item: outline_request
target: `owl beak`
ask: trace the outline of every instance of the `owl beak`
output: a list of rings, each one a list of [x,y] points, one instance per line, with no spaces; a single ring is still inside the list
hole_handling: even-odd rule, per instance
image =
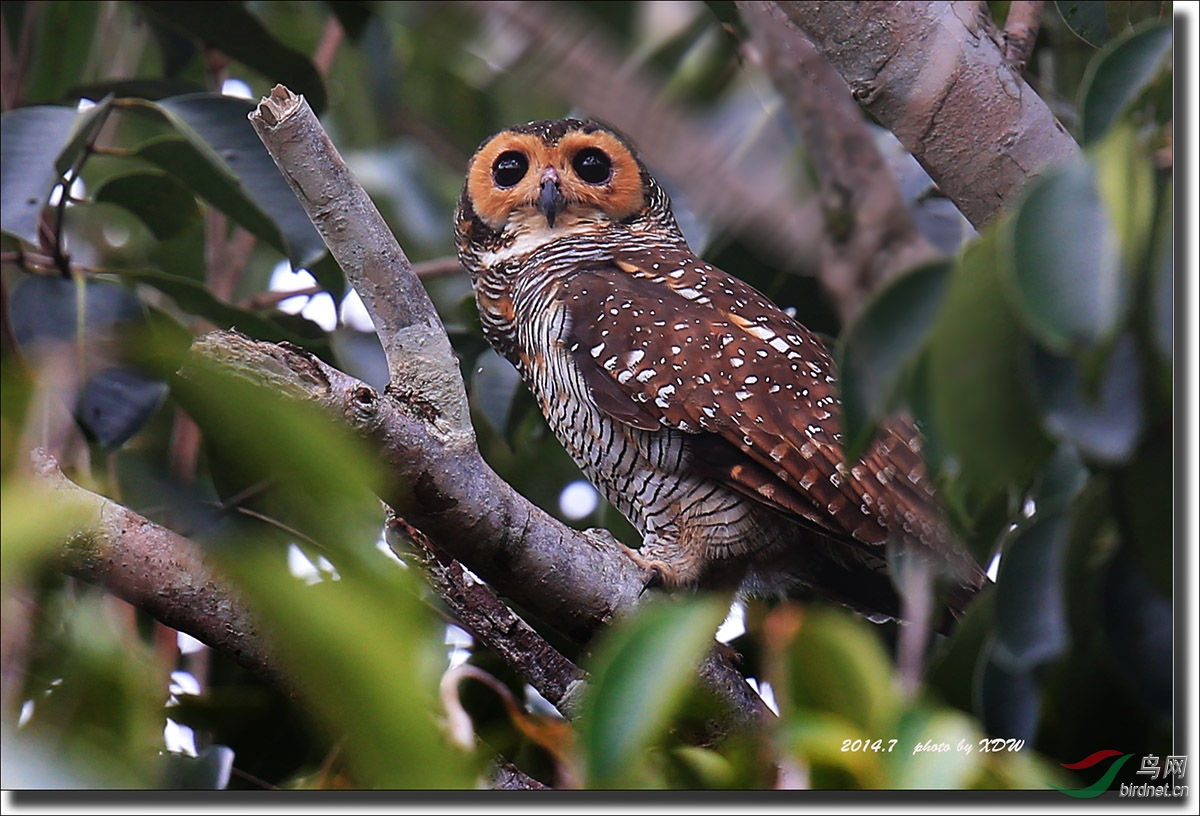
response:
[[[553,227],[557,216],[565,207],[566,202],[561,192],[559,178],[556,170],[548,167],[543,173],[541,179],[541,190],[538,202],[538,209],[545,217],[549,227]]]

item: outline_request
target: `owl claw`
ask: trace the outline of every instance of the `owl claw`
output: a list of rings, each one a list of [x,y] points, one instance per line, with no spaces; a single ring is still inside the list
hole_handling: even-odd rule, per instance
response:
[[[663,561],[647,558],[638,550],[623,546],[624,551],[643,572],[643,593],[649,589],[666,588],[671,587],[671,577],[674,573],[670,566]]]

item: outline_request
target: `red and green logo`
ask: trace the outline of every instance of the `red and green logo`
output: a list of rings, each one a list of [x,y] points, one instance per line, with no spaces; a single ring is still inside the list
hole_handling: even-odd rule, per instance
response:
[[[1072,770],[1079,770],[1089,768],[1114,757],[1121,757],[1112,763],[1102,777],[1090,786],[1076,789],[1067,789],[1051,785],[1061,792],[1070,796],[1078,798],[1091,798],[1099,796],[1108,790],[1119,770],[1133,754],[1122,754],[1118,751],[1112,750],[1102,750],[1094,753],[1081,761],[1073,763],[1063,763],[1063,767]]]

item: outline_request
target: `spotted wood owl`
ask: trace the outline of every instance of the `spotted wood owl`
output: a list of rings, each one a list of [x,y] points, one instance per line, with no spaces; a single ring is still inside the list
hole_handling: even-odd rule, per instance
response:
[[[941,615],[957,616],[986,578],[973,558],[954,541],[940,515],[925,474],[919,434],[909,421],[887,423],[859,462],[844,461],[834,363],[820,339],[753,288],[692,254],[676,223],[668,197],[624,137],[594,122],[567,119],[514,126],[487,139],[471,158],[455,218],[459,260],[470,273],[485,337],[520,373],[558,439],[601,493],[630,520],[644,540],[630,555],[665,588],[730,588],[764,596],[823,596],[878,620],[900,617],[902,606],[888,570],[888,546],[927,556],[950,578]]]

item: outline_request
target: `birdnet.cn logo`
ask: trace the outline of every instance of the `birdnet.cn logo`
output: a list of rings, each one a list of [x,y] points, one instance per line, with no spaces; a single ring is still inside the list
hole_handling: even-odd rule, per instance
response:
[[[1118,796],[1133,798],[1163,798],[1186,797],[1188,793],[1188,785],[1180,784],[1185,774],[1187,757],[1173,755],[1165,757],[1165,761],[1160,764],[1160,756],[1151,754],[1141,757],[1141,767],[1134,773],[1147,777],[1147,781],[1140,783],[1120,783]],[[1084,770],[1111,760],[1105,773],[1094,783],[1086,787],[1072,789],[1051,785],[1062,793],[1078,798],[1093,798],[1107,792],[1120,769],[1135,754],[1126,754],[1113,750],[1100,750],[1075,763],[1063,763],[1063,767],[1072,770]]]

